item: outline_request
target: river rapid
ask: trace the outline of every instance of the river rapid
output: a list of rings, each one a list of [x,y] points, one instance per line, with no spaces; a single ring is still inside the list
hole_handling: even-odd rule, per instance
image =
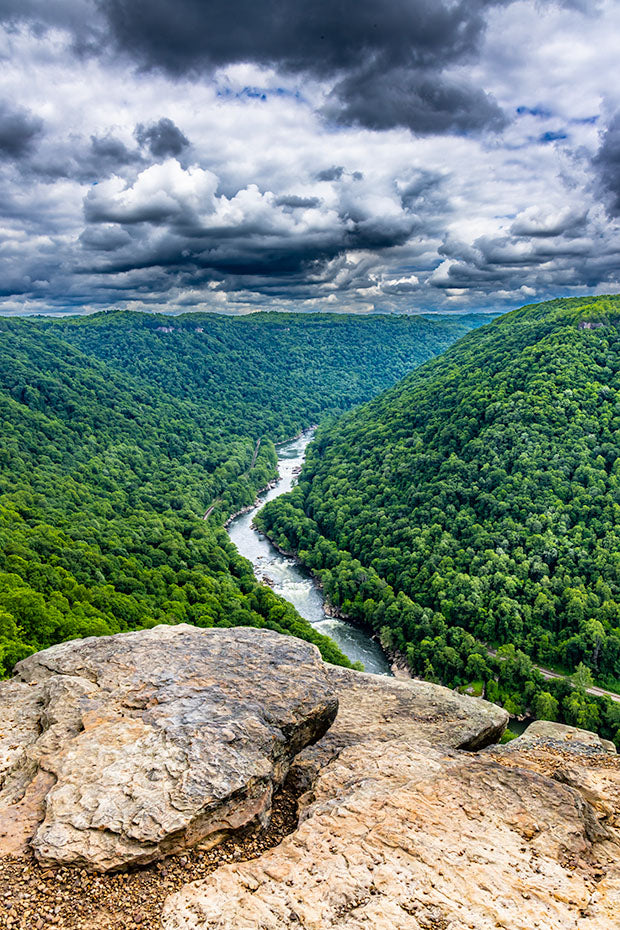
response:
[[[367,672],[383,675],[391,675],[390,666],[379,645],[360,629],[341,619],[328,616],[326,612],[322,592],[308,571],[294,559],[281,554],[264,535],[251,526],[257,513],[266,503],[291,490],[304,460],[306,448],[312,439],[315,431],[309,429],[299,437],[277,447],[279,479],[276,485],[261,494],[258,505],[250,511],[234,518],[227,527],[230,538],[241,554],[252,562],[257,579],[270,584],[274,591],[294,605],[300,615],[310,622],[319,632],[332,638],[350,660],[362,662]]]

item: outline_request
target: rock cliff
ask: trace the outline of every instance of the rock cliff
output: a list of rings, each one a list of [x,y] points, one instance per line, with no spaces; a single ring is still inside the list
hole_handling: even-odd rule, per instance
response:
[[[504,747],[496,744],[508,720],[502,708],[428,683],[389,679],[323,665],[315,648],[292,638],[257,630],[202,630],[181,626],[64,644],[22,661],[13,680],[0,684],[0,853],[9,854],[5,888],[22,887],[25,904],[11,903],[11,927],[31,928],[33,907],[44,908],[57,874],[64,890],[53,913],[55,925],[73,930],[114,930],[161,925],[166,930],[462,930],[617,930],[620,905],[620,767],[613,746],[587,732],[541,722]],[[247,830],[268,822],[273,795],[283,783],[291,816],[263,833]],[[139,865],[130,875],[94,875],[90,900],[84,893],[86,873],[67,865],[101,871]],[[147,868],[140,864],[173,853],[172,858]],[[2,923],[2,865],[0,861],[0,927]],[[46,871],[28,861],[33,852]]]

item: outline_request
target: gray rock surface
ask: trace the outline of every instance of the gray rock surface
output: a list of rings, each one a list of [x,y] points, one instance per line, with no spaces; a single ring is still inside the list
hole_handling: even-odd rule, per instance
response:
[[[395,738],[407,739],[414,743],[424,740],[436,746],[475,750],[498,740],[506,727],[510,717],[504,709],[483,700],[459,694],[444,687],[419,680],[403,680],[357,672],[334,666],[327,666],[328,677],[339,698],[339,709],[335,723],[320,741],[302,751],[292,765],[291,774],[302,788],[309,788],[320,770],[345,748],[369,741],[388,741]]]
[[[519,751],[523,748],[535,744],[548,742],[562,744],[562,748],[569,750],[573,747],[577,753],[583,753],[585,749],[596,752],[615,754],[616,748],[613,742],[603,739],[597,734],[593,732],[554,722],[542,720],[536,720],[530,724],[521,736],[502,747],[502,751]]]
[[[53,647],[19,662],[14,678],[0,685],[0,853],[15,852],[27,839],[42,863],[79,864],[99,872],[148,861],[197,843],[214,844],[231,831],[269,816],[273,789],[285,779],[292,756],[325,733],[336,715],[338,703],[316,646],[270,631],[245,628],[204,630],[181,624],[114,636],[74,641]]]

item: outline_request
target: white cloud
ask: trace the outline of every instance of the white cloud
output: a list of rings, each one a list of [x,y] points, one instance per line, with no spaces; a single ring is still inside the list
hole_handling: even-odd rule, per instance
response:
[[[403,128],[379,131],[327,123],[321,111],[332,85],[318,78],[291,77],[254,64],[228,65],[211,76],[170,78],[157,71],[142,72],[112,55],[76,55],[63,24],[70,21],[67,4],[58,5],[57,27],[42,33],[23,27],[0,30],[0,98],[31,114],[44,127],[22,159],[0,162],[3,238],[0,246],[1,310],[11,313],[121,305],[150,309],[225,308],[243,312],[256,307],[422,309],[505,306],[540,297],[619,288],[618,230],[597,201],[591,162],[606,123],[620,106],[620,86],[611,79],[616,67],[620,5],[604,0],[595,16],[561,6],[520,0],[488,11],[488,27],[479,58],[449,70],[491,93],[511,119],[501,134],[415,136]],[[169,118],[190,143],[176,158],[154,161],[136,137],[135,126],[155,124]]]

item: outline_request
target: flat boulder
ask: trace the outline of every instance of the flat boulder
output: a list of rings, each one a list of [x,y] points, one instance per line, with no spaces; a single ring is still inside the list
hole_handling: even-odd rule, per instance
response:
[[[285,780],[293,756],[324,734],[336,716],[338,701],[317,648],[305,642],[270,631],[246,628],[200,629],[185,624],[60,644],[19,662],[13,678],[0,684],[0,854],[20,852],[20,844],[30,844],[41,864],[76,864],[91,870],[107,871],[153,860],[196,844],[212,846],[237,829],[269,819],[273,790]]]
[[[602,738],[596,733],[571,726],[544,720],[536,720],[527,727],[523,734],[510,742],[503,751],[521,751],[524,747],[528,747],[548,744],[569,751],[573,748],[578,755],[587,752],[616,754],[616,748],[613,742]]]
[[[328,678],[339,699],[338,715],[333,725],[321,740],[302,751],[293,764],[291,773],[301,790],[311,787],[319,771],[345,748],[371,741],[386,742],[395,738],[407,739],[414,744],[424,740],[432,745],[458,749],[477,750],[499,740],[509,721],[509,715],[503,708],[483,700],[460,694],[445,687],[417,679],[405,680],[363,673],[335,666],[327,666]]]

